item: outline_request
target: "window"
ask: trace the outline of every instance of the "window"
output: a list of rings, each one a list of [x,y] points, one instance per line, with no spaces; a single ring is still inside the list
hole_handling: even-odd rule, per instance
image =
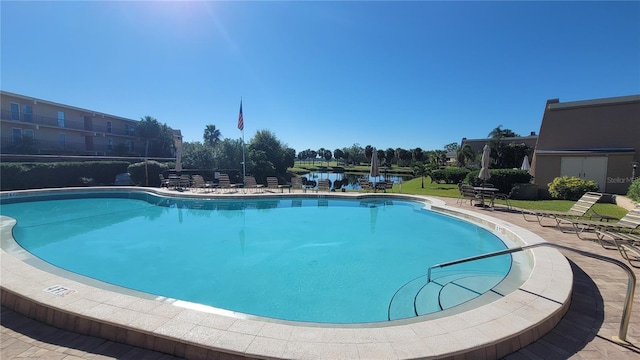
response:
[[[127,148],[129,152],[133,152],[134,150],[134,141],[128,140],[127,139],[126,144]]]
[[[125,124],[125,126],[126,134],[132,136],[135,134],[135,129],[133,125]]]
[[[32,106],[30,105],[23,105],[23,121],[27,122],[31,122],[33,121],[32,110]]]
[[[64,128],[65,126],[65,113],[61,111],[58,111],[57,115],[58,117],[58,126]]]
[[[107,128],[106,132],[108,133],[112,133],[112,122],[108,120],[106,124]]]
[[[66,134],[64,133],[60,133],[58,138],[59,146],[62,148],[66,148]]]
[[[33,129],[25,129],[23,133],[23,137],[26,139],[30,139],[33,140],[34,138],[34,133]]]
[[[11,120],[15,120],[17,121],[20,119],[19,112],[20,109],[19,104],[15,103],[10,103]]]
[[[23,141],[22,140],[22,129],[18,128],[13,128],[12,131],[12,139],[14,143]]]
[[[134,141],[130,141],[130,144],[129,151],[132,152],[135,150],[135,143]]]
[[[113,140],[112,138],[108,138],[107,141],[107,150],[113,150]]]

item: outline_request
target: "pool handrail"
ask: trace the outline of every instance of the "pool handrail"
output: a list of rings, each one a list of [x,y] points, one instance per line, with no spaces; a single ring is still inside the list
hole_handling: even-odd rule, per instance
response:
[[[432,269],[445,267],[468,262],[521,251],[542,246],[547,246],[569,251],[585,256],[617,265],[627,273],[628,278],[628,282],[626,295],[618,337],[613,335],[612,340],[617,343],[628,344],[626,339],[631,313],[636,285],[636,276],[632,269],[624,263],[619,260],[558,244],[543,242],[526,245],[519,247],[511,248],[446,262],[433,265],[427,269],[427,284],[431,282],[431,273]],[[416,305],[414,300],[414,311]]]

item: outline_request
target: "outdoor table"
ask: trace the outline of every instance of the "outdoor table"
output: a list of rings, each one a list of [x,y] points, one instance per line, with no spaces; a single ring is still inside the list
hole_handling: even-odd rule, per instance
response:
[[[489,207],[493,208],[494,205],[495,195],[499,190],[498,188],[488,187],[473,187],[473,188],[476,193],[477,194],[481,196],[482,202],[481,206],[485,208],[485,196],[489,196],[491,200]]]
[[[286,184],[282,184],[284,185],[278,185],[278,187],[281,191],[281,193],[283,193],[285,188],[287,188],[289,190],[289,194],[291,191],[291,187],[293,186]]]

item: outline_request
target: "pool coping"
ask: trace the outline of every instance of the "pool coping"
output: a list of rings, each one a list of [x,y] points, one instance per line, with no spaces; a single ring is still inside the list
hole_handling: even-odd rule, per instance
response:
[[[32,265],[32,261],[4,248],[5,240],[11,237],[12,218],[1,217],[0,222],[0,236],[2,240],[0,284],[2,305],[31,318],[67,330],[192,359],[233,358],[375,359],[453,358],[460,355],[483,358],[501,358],[542,337],[559,322],[569,306],[573,276],[569,263],[557,250],[543,247],[526,251],[535,262],[529,278],[515,291],[497,300],[470,310],[452,312],[446,317],[432,318],[420,317],[409,320],[346,326],[326,324],[286,322],[222,311],[211,311],[173,300],[111,290],[71,279]],[[434,209],[489,227],[523,245],[545,241],[532,232],[487,215],[445,205],[441,200],[416,195],[356,193],[292,193],[257,194],[261,197],[365,198],[374,196],[423,201]],[[202,194],[174,192],[152,188],[105,187],[52,189],[0,193],[0,197],[9,196],[23,196],[62,191],[83,191],[126,190],[145,191],[161,195],[200,198]],[[247,197],[245,194],[203,194],[208,197],[223,198]],[[55,294],[44,289],[60,286]]]

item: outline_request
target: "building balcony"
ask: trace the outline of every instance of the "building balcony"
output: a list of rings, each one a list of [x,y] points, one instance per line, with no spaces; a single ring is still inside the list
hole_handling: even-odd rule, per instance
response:
[[[109,129],[106,124],[101,121],[101,124],[86,124],[83,118],[78,118],[66,117],[62,123],[57,118],[30,114],[26,114],[5,109],[0,109],[0,116],[2,121],[10,121],[17,124],[31,124],[53,128],[93,132],[103,134],[106,136],[110,135],[135,137],[135,131],[132,127],[128,129],[118,128],[113,128]]]

